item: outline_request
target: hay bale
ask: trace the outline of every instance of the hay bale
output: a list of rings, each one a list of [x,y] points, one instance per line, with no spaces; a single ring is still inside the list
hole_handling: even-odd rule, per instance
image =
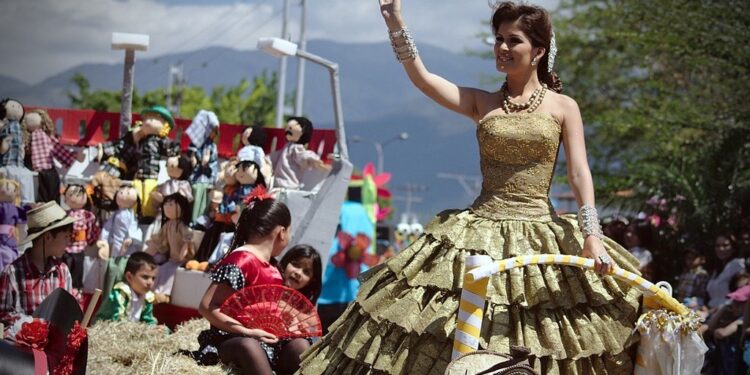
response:
[[[89,340],[88,372],[94,374],[118,374],[123,373],[146,374],[226,374],[230,371],[222,366],[198,366],[193,359],[179,353],[179,350],[198,350],[197,336],[200,331],[208,328],[208,323],[202,319],[196,319],[178,326],[175,333],[170,334],[165,326],[155,326],[132,322],[113,322],[101,321],[88,329]]]

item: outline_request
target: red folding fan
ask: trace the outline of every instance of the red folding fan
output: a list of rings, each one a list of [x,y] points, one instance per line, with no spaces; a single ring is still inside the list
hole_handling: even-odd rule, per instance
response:
[[[245,288],[233,294],[222,304],[221,311],[243,324],[246,328],[255,329],[261,329],[281,339],[322,336],[322,324],[314,306],[304,295],[294,289],[279,285],[257,285]]]

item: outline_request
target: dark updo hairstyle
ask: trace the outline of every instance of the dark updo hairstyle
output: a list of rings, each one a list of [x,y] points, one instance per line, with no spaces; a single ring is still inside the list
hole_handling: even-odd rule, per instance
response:
[[[302,259],[309,259],[312,264],[312,274],[309,283],[303,288],[298,291],[304,295],[314,304],[315,304],[322,291],[322,262],[319,254],[314,247],[304,244],[300,244],[292,247],[286,252],[280,261],[279,267],[282,274],[289,263],[293,263]]]
[[[302,135],[297,143],[303,145],[309,143],[313,133],[314,127],[311,121],[305,117],[293,117],[289,117],[288,122],[293,120],[300,124],[302,129]]]
[[[227,255],[235,249],[243,245],[253,239],[262,238],[269,235],[278,225],[288,229],[291,223],[291,218],[290,211],[284,203],[271,198],[262,199],[256,198],[243,209],[238,220],[234,237]]]
[[[543,47],[546,51],[544,55],[537,65],[537,73],[540,81],[546,84],[548,88],[560,94],[563,88],[562,83],[558,76],[555,72],[548,72],[550,46],[553,33],[551,21],[549,13],[541,7],[531,5],[519,4],[507,1],[497,3],[492,7],[495,9],[491,20],[493,35],[497,35],[498,29],[502,23],[509,22],[517,22],[518,27],[522,30],[531,41],[533,47]]]

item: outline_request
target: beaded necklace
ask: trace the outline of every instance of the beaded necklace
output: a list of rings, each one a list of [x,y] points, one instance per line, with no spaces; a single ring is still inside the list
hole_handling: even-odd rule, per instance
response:
[[[534,112],[542,102],[547,89],[546,84],[542,83],[541,87],[536,89],[531,95],[527,102],[520,104],[514,103],[509,99],[510,95],[507,82],[504,82],[501,89],[504,97],[502,107],[506,114],[510,114],[512,112],[517,112],[525,110],[529,113]]]

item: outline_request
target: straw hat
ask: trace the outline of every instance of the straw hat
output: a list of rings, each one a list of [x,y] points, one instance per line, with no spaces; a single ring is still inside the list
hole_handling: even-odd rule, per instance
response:
[[[27,237],[18,244],[21,245],[29,242],[50,230],[74,223],[77,219],[70,217],[55,201],[51,201],[31,210],[27,212],[28,233]]]

